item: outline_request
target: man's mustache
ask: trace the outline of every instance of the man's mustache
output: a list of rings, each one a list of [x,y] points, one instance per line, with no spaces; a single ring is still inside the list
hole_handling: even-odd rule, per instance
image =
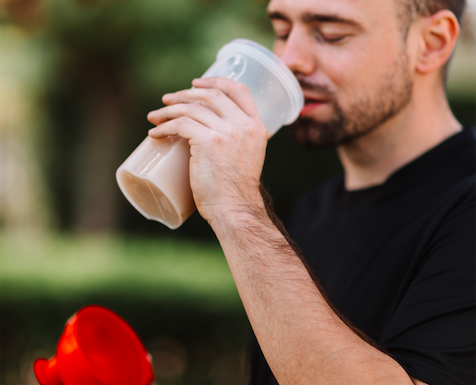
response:
[[[327,86],[313,83],[305,79],[304,79],[297,77],[297,79],[299,82],[303,91],[307,91],[318,94],[323,97],[329,98],[333,97],[333,93]]]

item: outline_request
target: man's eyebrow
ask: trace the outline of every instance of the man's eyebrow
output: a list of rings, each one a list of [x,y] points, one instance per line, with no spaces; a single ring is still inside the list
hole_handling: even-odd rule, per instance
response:
[[[272,11],[274,12],[268,12],[268,18],[271,20],[282,20],[288,22],[290,22],[289,18],[288,18],[283,14],[282,13],[277,11]]]
[[[300,17],[305,23],[316,22],[326,23],[324,22],[347,24],[353,26],[360,26],[360,24],[353,20],[336,15],[332,14],[319,14],[309,13],[305,13]]]
[[[306,12],[301,16],[301,20],[306,23],[317,22],[326,23],[324,22],[331,23],[340,23],[358,27],[360,27],[360,24],[353,20],[332,14],[318,14]],[[270,20],[282,20],[291,23],[290,19],[282,13],[278,11],[268,12],[268,16]]]

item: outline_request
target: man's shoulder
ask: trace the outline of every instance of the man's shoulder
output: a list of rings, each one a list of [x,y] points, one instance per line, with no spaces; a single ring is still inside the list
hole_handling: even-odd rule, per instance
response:
[[[442,163],[440,167],[435,166],[435,172],[428,176],[430,178],[439,180],[440,188],[434,192],[435,197],[440,194],[445,199],[455,202],[463,200],[474,200],[476,196],[476,127],[468,127],[455,137],[450,139],[451,143],[446,143],[446,151],[439,152],[442,156]]]

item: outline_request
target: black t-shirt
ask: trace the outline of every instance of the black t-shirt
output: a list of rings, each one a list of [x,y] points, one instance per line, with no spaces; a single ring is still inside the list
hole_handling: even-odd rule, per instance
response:
[[[301,248],[309,264],[333,303],[352,323],[389,352],[405,369],[410,375],[431,385],[455,384],[476,385],[475,371],[476,319],[475,313],[476,281],[476,214],[475,205],[476,143],[474,129],[467,129],[455,135],[394,173],[384,184],[356,191],[345,191],[342,177],[332,181],[309,193],[299,204],[288,226],[289,233]],[[252,363],[251,385],[269,385],[277,383],[255,342]]]

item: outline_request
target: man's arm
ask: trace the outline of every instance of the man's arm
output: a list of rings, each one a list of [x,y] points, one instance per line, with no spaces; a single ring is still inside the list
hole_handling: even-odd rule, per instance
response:
[[[280,384],[409,384],[422,382],[413,381],[396,361],[363,339],[336,314],[314,282],[302,261],[282,233],[270,219],[261,195],[259,182],[266,148],[266,133],[249,94],[243,86],[229,80],[213,78],[194,81],[194,89],[164,96],[164,102],[169,106],[149,114],[149,120],[159,126],[149,132],[152,137],[179,135],[188,140],[191,147],[190,173],[191,185],[199,212],[209,222],[222,247],[252,327],[271,370]]]
[[[263,210],[262,217],[252,214],[230,213],[214,220],[211,225],[220,241],[252,327],[267,361],[275,376],[280,384],[331,384],[344,383],[367,384],[412,384],[411,379],[397,362],[362,339],[337,316],[316,286],[300,259],[289,245],[286,239],[274,226]]]

